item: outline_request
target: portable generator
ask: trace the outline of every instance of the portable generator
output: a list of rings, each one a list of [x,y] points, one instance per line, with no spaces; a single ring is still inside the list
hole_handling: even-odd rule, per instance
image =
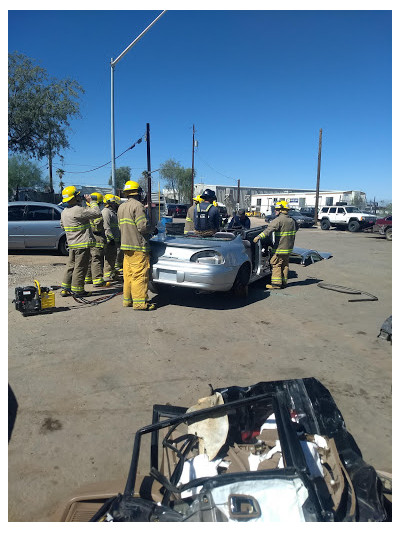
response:
[[[41,287],[38,281],[34,280],[34,286],[18,287],[15,288],[15,299],[12,301],[15,302],[15,308],[21,312],[25,316],[38,314],[42,311],[50,309],[55,307],[55,295],[51,288]]]

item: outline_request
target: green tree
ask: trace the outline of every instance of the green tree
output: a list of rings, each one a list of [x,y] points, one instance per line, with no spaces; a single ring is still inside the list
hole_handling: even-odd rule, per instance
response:
[[[354,196],[353,201],[353,205],[360,208],[365,207],[365,201],[363,197],[358,193],[355,193]]]
[[[8,160],[8,196],[10,199],[17,188],[26,187],[32,187],[41,188],[44,186],[44,182],[42,178],[42,173],[38,165],[27,158],[20,155],[13,155]]]
[[[23,54],[15,53],[9,54],[8,93],[8,147],[10,152],[21,153],[40,159],[47,158],[49,170],[49,187],[53,193],[52,162],[55,156],[61,156],[61,152],[70,147],[67,135],[70,125],[70,119],[79,116],[79,99],[84,90],[75,80],[67,79],[58,80],[54,78],[49,79],[46,70],[34,64],[32,60]]]
[[[115,169],[115,178],[116,188],[119,189],[123,189],[124,187],[125,182],[132,179],[131,176],[131,168],[128,166],[123,166],[125,167],[120,167]],[[111,173],[108,183],[110,185],[112,185],[112,175]]]
[[[192,169],[185,169],[180,163],[173,159],[169,159],[162,164],[160,168],[160,175],[165,181],[165,186],[172,191],[174,198],[181,202],[191,203]]]

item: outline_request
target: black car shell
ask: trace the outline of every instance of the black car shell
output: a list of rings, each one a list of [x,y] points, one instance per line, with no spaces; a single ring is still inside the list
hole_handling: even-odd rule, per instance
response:
[[[299,211],[292,209],[288,210],[288,215],[295,220],[299,228],[300,227],[312,227],[314,224],[314,219],[308,216],[304,215]],[[278,216],[277,214],[270,214],[265,217],[265,222],[269,223],[272,220]]]

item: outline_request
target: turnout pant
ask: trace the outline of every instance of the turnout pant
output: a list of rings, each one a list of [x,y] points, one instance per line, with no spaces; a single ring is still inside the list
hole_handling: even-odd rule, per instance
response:
[[[102,247],[94,246],[90,248],[90,257],[87,271],[85,279],[85,283],[93,283],[94,286],[99,285],[104,285],[103,272],[104,251]]]
[[[150,268],[150,254],[145,252],[124,250],[123,271],[124,284],[123,285],[123,307],[132,307],[136,309],[146,309],[148,305],[148,288]]]
[[[117,255],[115,263],[115,268],[118,270],[122,270],[123,266],[123,262],[124,256],[123,250],[121,250],[118,246],[117,251]]]
[[[117,247],[115,243],[114,244],[106,243],[104,251],[104,281],[108,281],[111,279],[115,278],[116,272],[115,268],[115,264],[117,253]]]
[[[288,277],[289,269],[289,254],[279,254],[275,253],[270,260],[270,264],[272,268],[271,279],[271,285],[281,287],[286,285]]]
[[[85,275],[87,271],[90,257],[90,248],[76,249],[71,249],[70,247],[68,261],[61,286],[64,289],[70,290],[77,293],[84,291],[84,283]]]

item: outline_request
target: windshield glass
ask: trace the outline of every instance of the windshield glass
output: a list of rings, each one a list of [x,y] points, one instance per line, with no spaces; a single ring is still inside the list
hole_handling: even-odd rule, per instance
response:
[[[359,208],[355,207],[352,207],[346,206],[346,208],[345,208],[348,213],[357,213],[361,212]]]
[[[295,215],[302,216],[303,216],[301,212],[294,209],[290,209],[288,213],[290,217],[291,216]]]

